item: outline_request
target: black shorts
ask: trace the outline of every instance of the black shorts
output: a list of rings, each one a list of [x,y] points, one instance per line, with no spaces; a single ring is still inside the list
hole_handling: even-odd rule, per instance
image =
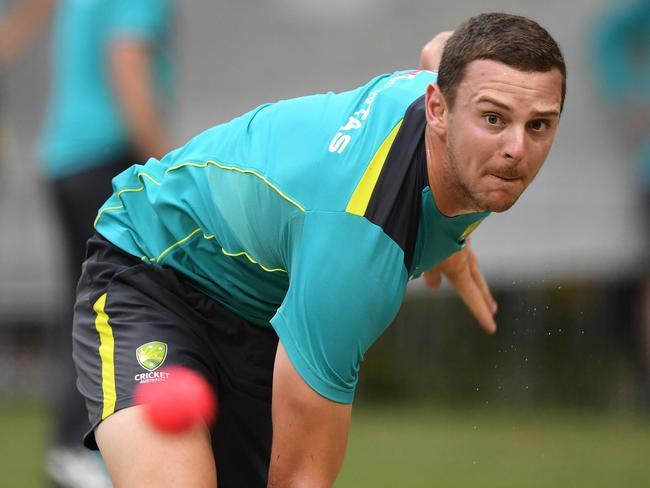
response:
[[[211,432],[219,487],[266,487],[272,439],[271,410],[271,395],[273,368],[278,339],[273,330],[252,325],[189,285],[174,270],[153,266],[125,253],[97,234],[88,241],[88,251],[77,290],[73,330],[73,356],[78,376],[77,386],[86,400],[91,427],[84,439],[84,444],[91,449],[98,449],[93,432],[101,420],[115,411],[134,405],[133,392],[138,383],[157,379],[156,370],[164,366],[181,365],[192,368],[206,377],[217,393],[219,408],[218,419]],[[135,352],[142,346],[146,350],[157,350],[159,354],[150,354],[148,360]]]

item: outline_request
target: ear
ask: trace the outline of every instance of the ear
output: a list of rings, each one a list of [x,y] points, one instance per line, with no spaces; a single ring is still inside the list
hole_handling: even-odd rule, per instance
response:
[[[447,110],[445,98],[437,84],[428,84],[425,96],[425,107],[427,123],[431,130],[440,137],[445,137],[447,130]]]

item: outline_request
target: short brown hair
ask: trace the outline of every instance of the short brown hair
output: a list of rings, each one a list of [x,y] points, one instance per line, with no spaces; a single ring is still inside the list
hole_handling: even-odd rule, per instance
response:
[[[562,74],[562,83],[561,106],[563,108],[566,91],[566,68],[563,56],[557,43],[544,28],[535,22],[525,17],[501,13],[485,13],[469,19],[457,28],[447,42],[444,48],[438,73],[438,85],[450,107],[453,109],[457,88],[464,76],[466,67],[471,61],[483,59],[497,61],[519,70],[529,72],[545,72],[557,68]]]

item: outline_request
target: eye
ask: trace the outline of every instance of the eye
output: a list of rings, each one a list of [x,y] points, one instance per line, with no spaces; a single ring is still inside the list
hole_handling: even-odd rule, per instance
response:
[[[484,120],[490,125],[496,126],[501,124],[502,122],[501,116],[497,114],[493,113],[484,113],[483,116]]]
[[[528,126],[530,129],[536,132],[540,132],[545,130],[549,128],[551,126],[550,125],[547,120],[539,119],[538,120],[534,120],[529,123]]]

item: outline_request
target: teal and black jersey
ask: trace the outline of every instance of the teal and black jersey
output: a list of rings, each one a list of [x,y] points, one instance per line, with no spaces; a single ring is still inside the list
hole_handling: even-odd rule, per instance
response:
[[[113,179],[115,193],[100,210],[96,222],[97,231],[118,247],[154,265],[172,267],[197,288],[256,325],[274,327],[298,373],[320,394],[337,402],[351,402],[364,352],[393,320],[401,304],[408,279],[430,268],[461,248],[467,235],[487,214],[480,213],[448,218],[438,212],[428,184],[424,140],[425,121],[423,95],[428,84],[436,81],[435,73],[424,71],[403,71],[377,77],[364,86],[350,92],[321,94],[263,105],[230,122],[209,129],[160,160],[150,159],[144,166],[136,165]]]

